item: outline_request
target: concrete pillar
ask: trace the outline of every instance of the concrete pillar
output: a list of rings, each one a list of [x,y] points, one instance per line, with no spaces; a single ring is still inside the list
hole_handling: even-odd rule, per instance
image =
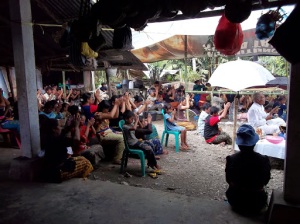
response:
[[[294,124],[300,124],[299,110],[296,108],[300,101],[300,93],[299,89],[300,83],[300,63],[297,64],[292,66],[291,71],[289,86],[289,92],[287,122],[287,127],[286,156],[285,165],[284,188],[284,199],[292,203],[296,203],[300,205],[300,172],[299,174],[300,166],[300,152],[299,148],[300,142],[300,136],[299,125],[291,125]]]
[[[20,109],[20,120],[21,142],[22,146],[21,148],[23,156],[30,158],[35,157],[40,149],[40,136],[39,132],[38,109],[36,94],[37,87],[36,82],[36,77],[33,32],[31,24],[32,20],[30,0],[10,0],[11,27],[13,48],[15,69],[16,75],[18,97],[18,105]]]
[[[84,88],[85,92],[91,91],[92,87],[91,89],[91,71],[83,71],[83,72]]]

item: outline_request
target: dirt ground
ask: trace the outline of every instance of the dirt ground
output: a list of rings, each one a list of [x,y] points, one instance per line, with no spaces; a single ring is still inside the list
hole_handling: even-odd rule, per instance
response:
[[[226,146],[208,145],[201,136],[197,134],[197,131],[189,131],[187,138],[191,149],[187,152],[175,153],[175,144],[173,135],[170,135],[168,147],[163,147],[170,153],[167,155],[161,155],[158,163],[162,166],[164,173],[155,180],[149,176],[141,177],[140,159],[129,158],[128,165],[126,171],[129,175],[123,175],[119,173],[120,169],[119,165],[113,165],[109,162],[101,161],[101,166],[96,170],[92,174],[89,178],[96,181],[98,180],[107,181],[144,188],[149,188],[164,191],[170,191],[188,196],[201,197],[219,201],[226,200],[225,193],[228,186],[225,180],[225,157],[234,153],[231,146]],[[283,160],[270,158],[272,168],[271,175],[271,179],[267,187],[268,191],[270,195],[272,189],[283,190]],[[161,135],[163,130],[163,120],[153,121],[160,135]],[[221,128],[232,136],[233,134],[233,126],[222,124]],[[149,172],[150,168],[146,170]]]

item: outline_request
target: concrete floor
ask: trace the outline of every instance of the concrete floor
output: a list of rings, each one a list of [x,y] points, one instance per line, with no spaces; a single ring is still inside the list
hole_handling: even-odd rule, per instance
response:
[[[227,202],[223,202],[192,197],[178,194],[159,191],[143,188],[122,185],[98,180],[85,180],[78,178],[67,181],[60,184],[40,183],[28,183],[12,181],[8,179],[8,170],[11,159],[17,156],[21,152],[15,149],[6,149],[0,148],[0,223],[26,224],[43,223],[97,223],[116,224],[121,223],[140,224],[150,224],[169,223],[173,224],[182,223],[191,223],[212,224],[223,223],[238,224],[263,223],[263,217],[250,218],[243,217],[231,211],[230,207]]]

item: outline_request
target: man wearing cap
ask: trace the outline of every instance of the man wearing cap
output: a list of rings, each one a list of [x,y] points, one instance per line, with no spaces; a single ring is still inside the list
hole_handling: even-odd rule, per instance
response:
[[[260,137],[256,133],[253,127],[247,124],[243,124],[237,131],[236,142],[240,150],[240,152],[226,157],[226,166],[225,170],[226,174],[226,180],[229,185],[226,194],[228,201],[234,210],[240,213],[250,215],[259,213],[267,206],[267,193],[264,188],[268,183],[270,179],[270,174],[271,166],[268,157],[255,152],[254,153],[254,148]]]
[[[263,93],[262,92],[258,92],[253,94],[253,103],[249,109],[247,115],[248,122],[255,128],[259,128],[263,130],[264,133],[268,135],[269,134],[279,133],[280,132],[279,127],[281,125],[285,125],[285,121],[281,118],[278,118],[272,119],[273,113],[277,112],[278,108],[274,108],[268,113],[265,112],[264,107],[265,101],[265,97]]]

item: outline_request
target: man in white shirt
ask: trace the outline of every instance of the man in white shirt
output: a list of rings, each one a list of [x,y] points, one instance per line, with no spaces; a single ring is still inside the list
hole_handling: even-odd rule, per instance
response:
[[[199,116],[198,121],[198,131],[201,136],[204,137],[204,129],[205,121],[207,117],[210,113],[211,104],[210,103],[206,103],[202,106],[202,110]]]
[[[43,95],[46,101],[56,100],[55,99],[55,95],[54,95],[51,87],[49,86],[47,87],[46,87],[45,91],[47,92]]]
[[[280,133],[279,126],[281,125],[285,125],[285,123],[283,119],[279,118],[272,119],[273,113],[275,113],[278,109],[277,107],[273,108],[269,113],[266,113],[264,109],[265,100],[265,96],[262,92],[258,92],[253,95],[253,103],[252,105],[248,111],[247,115],[248,121],[252,127],[253,126],[256,130],[256,128],[261,128],[265,135],[266,134]]]

